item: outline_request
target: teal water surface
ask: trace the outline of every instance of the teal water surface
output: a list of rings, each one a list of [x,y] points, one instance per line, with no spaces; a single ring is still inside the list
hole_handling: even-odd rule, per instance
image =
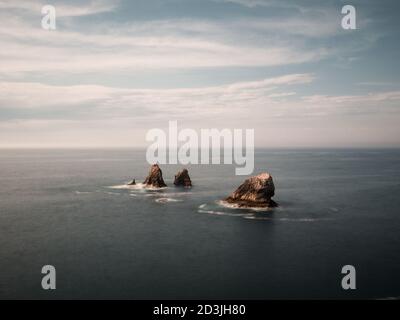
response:
[[[281,206],[273,211],[256,211],[227,208],[218,203],[243,181],[245,177],[235,176],[234,165],[201,165],[188,167],[194,186],[189,191],[173,187],[173,176],[182,166],[161,165],[168,188],[161,190],[147,190],[123,187],[124,183],[135,177],[138,182],[143,180],[149,167],[145,159],[145,149],[108,149],[104,150],[0,150],[0,298],[62,299],[66,298],[181,299],[202,299],[337,298],[387,298],[400,296],[400,150],[256,150],[255,174],[266,170],[273,175],[276,187],[276,200]],[[45,292],[41,287],[41,267],[48,264],[55,265],[57,272],[57,290]],[[357,269],[357,290],[346,291],[341,288],[341,267],[350,264]]]

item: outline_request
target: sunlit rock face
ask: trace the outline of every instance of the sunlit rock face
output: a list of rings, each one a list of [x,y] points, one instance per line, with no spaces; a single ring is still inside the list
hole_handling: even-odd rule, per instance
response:
[[[166,187],[166,185],[163,179],[162,172],[162,171],[158,165],[159,164],[155,164],[151,166],[149,173],[143,184],[147,186],[158,188]]]
[[[271,199],[275,194],[275,188],[272,176],[268,173],[262,173],[258,175],[247,179],[227,198],[224,200],[229,203],[238,205],[240,207],[258,207],[262,208],[267,207],[276,207],[277,203]]]

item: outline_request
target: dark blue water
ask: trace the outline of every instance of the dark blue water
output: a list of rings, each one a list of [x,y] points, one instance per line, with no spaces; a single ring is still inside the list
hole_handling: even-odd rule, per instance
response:
[[[273,175],[276,187],[276,201],[282,206],[274,211],[259,212],[226,208],[217,203],[239,185],[245,177],[234,176],[234,167],[222,165],[188,166],[194,186],[190,191],[172,188],[172,178],[180,166],[161,165],[168,188],[157,192],[117,187],[134,178],[141,182],[148,170],[144,150],[1,150],[0,156],[0,298],[158,298],[163,299],[190,298],[383,298],[400,297],[400,150],[257,150],[255,173],[268,171]],[[47,264],[55,265],[57,272],[57,289],[52,291],[41,290],[41,267]],[[348,264],[355,265],[357,272],[357,290],[345,291],[341,288],[341,267]]]

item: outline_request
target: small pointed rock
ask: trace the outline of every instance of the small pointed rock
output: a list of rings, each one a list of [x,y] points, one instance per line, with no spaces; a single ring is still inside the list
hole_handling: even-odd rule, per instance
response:
[[[136,185],[136,183],[135,179],[134,179],[130,181],[127,185]]]
[[[183,170],[178,172],[175,176],[174,183],[175,186],[181,186],[189,188],[193,186],[192,185],[190,177],[187,169],[183,169]]]
[[[278,206],[276,202],[271,199],[275,193],[275,188],[274,183],[272,177],[269,173],[263,173],[256,176],[246,179],[228,198],[224,199],[229,203],[238,205],[240,207],[258,207],[262,208],[269,207],[274,207]]]
[[[159,164],[155,164],[151,166],[149,173],[147,177],[143,183],[144,185],[153,187],[157,188],[166,187],[166,185],[164,181],[162,176],[162,172],[158,165]]]

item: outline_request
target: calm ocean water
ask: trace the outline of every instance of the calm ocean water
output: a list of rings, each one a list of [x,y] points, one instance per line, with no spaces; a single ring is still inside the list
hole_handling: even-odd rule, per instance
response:
[[[168,188],[157,192],[118,187],[133,178],[142,181],[148,171],[144,150],[0,150],[0,298],[132,298],[137,299],[210,298],[384,298],[400,296],[400,150],[256,150],[256,174],[267,170],[273,175],[276,187],[275,200],[281,205],[277,210],[262,212],[225,208],[217,203],[236,188],[245,178],[235,175],[233,165],[188,166],[194,186],[190,191],[172,187],[173,176],[181,166],[169,165],[161,166]],[[41,267],[47,264],[55,265],[57,272],[57,288],[54,292],[41,290]],[[348,264],[355,265],[357,272],[357,290],[345,291],[341,288],[341,267]]]

